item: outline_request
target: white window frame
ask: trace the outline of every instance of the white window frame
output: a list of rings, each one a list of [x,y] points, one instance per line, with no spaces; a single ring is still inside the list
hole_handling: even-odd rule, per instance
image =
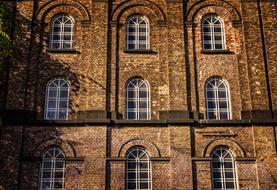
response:
[[[65,157],[66,157],[63,151],[58,148],[54,147],[49,149],[42,154],[42,159],[40,171],[40,177],[39,190],[62,190],[64,189],[65,169],[66,168],[65,164]],[[62,186],[61,188],[55,187],[55,181],[57,184],[57,182],[62,184]],[[48,177],[44,177],[44,173],[50,173],[50,178]],[[56,174],[62,172],[62,177],[56,177]],[[48,187],[44,187],[43,184],[44,183],[49,183],[50,186]],[[62,167],[57,167],[57,163],[63,164],[62,165]],[[46,167],[48,162],[49,163],[52,165],[50,167]]]
[[[128,81],[128,83],[126,89],[126,119],[141,120],[150,120],[151,118],[151,109],[150,90],[150,86],[147,81],[139,77],[136,77]],[[142,88],[141,87],[144,83],[146,87],[146,89],[143,88],[143,91],[146,91],[146,98],[141,98],[139,94]],[[145,118],[140,118],[139,112],[145,112],[147,115],[147,117]],[[141,108],[139,104],[140,102],[144,102],[142,101],[146,102],[146,108]],[[133,98],[129,97],[129,93],[127,93],[131,91],[134,91],[135,97]],[[135,108],[129,108],[129,102],[135,102]],[[135,113],[135,118],[129,118],[128,113],[129,113],[131,112]],[[131,85],[135,87],[131,89]],[[139,85],[141,81],[141,85],[139,87]]]
[[[230,92],[228,82],[220,77],[212,77],[206,81],[205,89],[206,101],[206,111],[207,119],[212,119],[209,117],[209,113],[211,112],[215,113],[216,118],[214,119],[218,120],[222,119],[220,115],[220,113],[225,112],[227,113],[227,118],[222,118],[225,119],[232,119],[232,114],[230,96]],[[219,98],[219,92],[225,92],[226,96],[225,98]],[[220,102],[225,102],[226,104],[226,109],[220,107]],[[210,108],[209,106],[209,102],[214,102],[215,106],[215,108]],[[210,98],[208,94],[208,92],[213,92],[214,96],[213,98]],[[224,90],[217,88],[222,84],[225,86]],[[208,87],[209,84],[213,86],[213,88]],[[211,82],[214,82],[215,81],[216,86]]]
[[[74,22],[73,18],[67,15],[63,14],[57,16],[52,20],[51,25],[51,33],[50,48],[53,49],[71,49],[73,48],[73,44],[74,26]],[[60,29],[60,31],[56,32],[55,29],[56,27],[57,29],[57,24]],[[64,40],[65,36],[69,36],[71,38],[68,40]],[[59,37],[59,40],[54,39],[55,35]],[[70,28],[70,31],[65,31],[65,28]],[[72,22],[69,24],[65,23],[68,21]],[[69,44],[69,47],[65,47],[66,44]],[[57,46],[56,48],[55,44],[59,44],[58,48]]]
[[[149,22],[147,18],[141,15],[134,15],[129,18],[128,17],[126,28],[126,49],[131,50],[146,50],[150,49],[150,29]],[[144,32],[140,32],[139,30],[142,26],[141,22],[145,22],[145,34],[143,35]],[[132,23],[134,26],[135,31],[133,32],[129,32],[129,28],[131,28]],[[129,40],[129,36],[134,36],[135,39],[133,40]],[[145,48],[143,48],[139,45],[141,44],[145,44]],[[145,40],[141,40],[140,37],[145,37]],[[134,45],[134,48],[129,47],[129,45]]]
[[[151,190],[152,188],[152,168],[150,159],[148,154],[146,150],[142,147],[137,146],[132,148],[128,151],[128,153],[126,157],[126,190]],[[141,188],[140,185],[141,182],[147,183],[148,184],[148,188]],[[128,178],[128,174],[130,173],[135,173],[135,179],[131,178]],[[129,187],[128,184],[130,183],[135,183],[135,186],[137,186],[133,189],[127,187]],[[148,168],[141,168],[140,165],[142,163],[147,163]],[[141,174],[140,176],[141,173],[147,173],[147,177],[143,179],[140,178]],[[131,163],[135,164],[135,168],[132,168],[128,167],[130,163]],[[141,158],[146,155],[146,159]],[[130,157],[134,157],[135,158],[130,158]]]
[[[216,15],[215,14],[211,14],[206,16],[205,16],[202,21],[202,48],[205,50],[225,50],[226,48],[225,34],[224,27],[224,23],[222,19]],[[216,27],[221,29],[221,32],[215,32],[215,29]],[[211,48],[205,48],[205,44],[210,44],[211,46]],[[216,48],[216,44],[218,44],[222,45],[222,48]],[[205,40],[205,36],[210,36],[211,39],[209,40]],[[216,40],[215,37],[217,36],[221,36],[221,40]],[[208,29],[211,31],[209,32],[204,31],[206,27]],[[220,22],[220,25],[214,23],[218,21]],[[209,24],[204,24],[205,21],[209,22]],[[217,41],[221,41],[220,43]]]
[[[46,89],[46,91],[44,119],[49,120],[64,120],[68,119],[68,112],[69,104],[70,96],[69,98],[70,92],[70,84],[68,80],[61,78],[56,78],[48,82]],[[60,108],[60,103],[62,102],[66,102],[66,108]],[[65,92],[66,90],[67,92],[66,97],[61,98],[61,91]],[[56,115],[53,118],[48,116],[49,111],[50,112],[52,112]],[[50,101],[55,102],[55,107],[50,107]],[[52,92],[56,93],[56,96],[50,96],[51,92],[54,93]],[[65,117],[63,118],[60,113],[65,113]],[[60,85],[62,84],[66,84],[66,86],[64,87]],[[52,85],[55,85],[53,88]]]
[[[213,151],[211,156],[212,158],[211,168],[212,176],[212,189],[215,190],[235,190],[237,189],[237,185],[236,168],[233,154],[227,147],[221,146],[219,147],[218,147]],[[221,187],[223,188],[216,188],[214,184],[216,182],[217,182],[221,183]],[[234,187],[232,188],[228,188],[226,185],[227,181],[228,183],[232,183]],[[226,168],[226,163],[231,163],[232,167]],[[232,173],[232,176],[234,177],[228,177],[227,178],[226,173]],[[215,177],[215,173],[219,173],[220,177],[218,178]],[[227,155],[230,155],[231,158],[226,158]],[[214,165],[219,165],[219,167],[214,167]]]

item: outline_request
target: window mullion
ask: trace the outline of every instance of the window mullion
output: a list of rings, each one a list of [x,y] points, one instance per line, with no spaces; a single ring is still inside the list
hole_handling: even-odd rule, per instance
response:
[[[219,102],[218,87],[216,87],[214,88],[215,92],[215,99],[216,113],[216,119],[220,119],[220,113]]]
[[[215,50],[215,38],[214,27],[215,27],[213,22],[212,24],[211,22],[211,39],[212,49]]]

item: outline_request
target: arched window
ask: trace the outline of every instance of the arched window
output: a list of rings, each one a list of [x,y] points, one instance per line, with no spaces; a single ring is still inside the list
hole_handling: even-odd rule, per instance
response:
[[[150,190],[152,189],[151,170],[151,165],[147,151],[144,148],[140,147],[134,147],[128,152],[126,160],[126,189],[129,190]]]
[[[56,148],[51,148],[46,151],[42,156],[42,160],[40,172],[40,190],[62,190],[64,187],[65,167],[65,154],[60,149]]]
[[[70,86],[68,81],[61,78],[56,78],[58,79],[51,80],[48,84],[46,92],[45,109],[45,119],[54,120],[67,119],[68,117],[69,97]]]
[[[135,78],[131,80],[130,80],[128,84],[127,83],[126,98],[126,119],[145,120],[150,119],[150,96],[149,87],[148,83],[144,80],[140,78]]]
[[[127,31],[127,49],[136,50],[143,50],[148,49],[150,48],[149,39],[149,25],[148,21],[144,16],[138,15],[134,15],[129,18],[127,22],[126,33]]]
[[[218,77],[214,77],[207,80],[205,88],[206,96],[206,100],[207,118],[210,119],[218,119],[216,120],[225,119],[231,119],[231,115],[229,88],[227,84],[222,78]]]
[[[225,48],[225,41],[224,24],[223,22],[218,16],[214,15],[207,15],[202,21],[202,35],[203,49],[208,50],[224,50]]]
[[[235,190],[236,188],[236,181],[235,168],[234,159],[232,154],[231,151],[229,151],[227,147],[221,146],[214,150],[211,156],[212,156],[212,166],[211,164],[212,170],[212,178],[213,190]]]
[[[72,49],[73,37],[74,20],[69,16],[65,15],[59,15],[53,19],[51,26],[51,33],[50,48],[53,49]]]

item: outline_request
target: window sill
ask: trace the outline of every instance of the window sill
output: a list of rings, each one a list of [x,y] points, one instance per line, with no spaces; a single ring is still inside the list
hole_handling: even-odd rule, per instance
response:
[[[142,50],[134,50],[126,49],[125,48],[124,53],[128,53],[141,54],[156,54],[158,53],[150,49]]]
[[[76,54],[80,54],[80,52],[74,49],[47,49],[46,51],[50,53],[63,53]]]
[[[206,54],[233,54],[235,53],[229,50],[201,50],[201,53]]]

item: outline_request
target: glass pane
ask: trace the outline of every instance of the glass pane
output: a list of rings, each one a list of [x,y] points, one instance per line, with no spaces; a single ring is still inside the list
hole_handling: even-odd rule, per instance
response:
[[[58,119],[66,119],[67,117],[67,112],[65,111],[60,111],[59,114]]]
[[[63,168],[64,166],[64,162],[56,162],[56,168]]]
[[[227,96],[227,95],[226,91],[219,91],[218,94],[219,98],[226,98]]]
[[[128,90],[128,98],[135,98],[136,96],[136,92],[131,90]]]
[[[63,98],[67,98],[68,96],[68,90],[61,90],[60,93],[60,97]]]
[[[128,169],[136,168],[136,162],[128,162]]]
[[[221,182],[214,182],[214,188],[222,188],[222,186]]]
[[[234,188],[234,183],[232,182],[226,182],[226,188]]]
[[[214,109],[215,107],[215,102],[213,101],[208,101],[208,109]]]
[[[131,35],[128,36],[128,41],[134,41],[135,40],[135,36]]]
[[[139,47],[139,49],[147,49],[146,46],[146,44],[140,44]]]
[[[225,178],[234,178],[233,172],[225,172]]]
[[[222,44],[215,44],[215,49],[223,49],[223,48]]]
[[[43,174],[43,176],[41,177],[46,178],[50,178],[51,176],[51,172],[47,171],[44,171]]]
[[[148,162],[141,162],[140,164],[139,162],[139,167],[143,169],[147,169],[148,167]]]
[[[207,91],[207,98],[214,98],[215,96],[215,95],[214,91]]]
[[[51,111],[53,112],[47,111],[47,118],[50,119],[55,119],[55,112]]]
[[[140,112],[139,115],[139,119],[148,119],[147,116],[147,112]]]
[[[148,177],[148,172],[141,172],[140,174],[140,178],[143,179],[148,179],[149,175]]]
[[[54,182],[54,188],[62,188],[63,187],[62,182]]]
[[[233,168],[233,166],[232,162],[224,162],[224,167],[227,168]]]
[[[133,44],[128,44],[127,48],[130,49],[135,49],[135,45]]]
[[[140,184],[140,188],[143,189],[148,189],[149,187],[148,186],[148,182],[141,182]]]
[[[41,186],[43,188],[50,188],[50,182],[43,182]]]
[[[147,98],[147,91],[139,91],[139,97],[142,98]]]
[[[227,108],[227,102],[225,101],[220,101],[219,103],[219,107],[222,108]]]
[[[63,178],[63,172],[59,171],[61,172],[57,172],[56,170],[55,174],[55,178]]]
[[[136,113],[134,112],[128,112],[128,119],[136,119]]]
[[[128,189],[136,189],[136,183],[134,182],[128,182]]]
[[[208,119],[216,119],[216,115],[215,112],[208,112]]]
[[[220,112],[220,119],[228,119],[228,113],[226,112]]]
[[[140,101],[139,104],[139,108],[147,108],[147,102],[145,101]]]
[[[129,101],[128,103],[128,107],[129,109],[132,108],[136,108],[136,102],[132,101]]]
[[[128,179],[136,179],[136,173],[134,173],[128,172]]]
[[[44,162],[43,164],[43,168],[51,168],[52,164],[52,162]]]
[[[213,172],[213,178],[221,178],[221,173],[219,172]]]
[[[212,49],[212,48],[211,44],[204,44],[204,49]]]
[[[59,108],[68,108],[68,101],[60,101]]]

